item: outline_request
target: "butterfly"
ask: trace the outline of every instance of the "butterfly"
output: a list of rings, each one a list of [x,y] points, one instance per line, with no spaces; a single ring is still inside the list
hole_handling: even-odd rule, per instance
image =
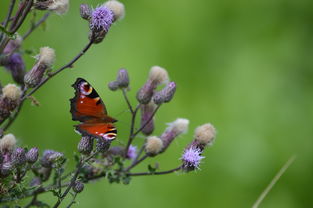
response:
[[[89,136],[97,138],[102,138],[106,139],[111,140],[115,139],[117,135],[117,130],[113,123],[117,121],[117,120],[107,115],[107,111],[105,106],[102,100],[99,96],[95,89],[85,80],[81,78],[77,78],[76,82],[72,86],[75,90],[75,96],[70,100],[71,104],[71,108],[72,120],[76,121],[80,121],[81,124],[75,125],[75,131],[84,136]]]

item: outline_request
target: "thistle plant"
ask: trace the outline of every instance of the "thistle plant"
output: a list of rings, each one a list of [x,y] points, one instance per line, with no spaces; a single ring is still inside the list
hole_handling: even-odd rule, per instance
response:
[[[82,19],[86,20],[89,28],[89,35],[86,34],[86,46],[71,60],[58,69],[54,69],[57,51],[47,46],[41,47],[31,69],[26,70],[21,49],[24,43],[34,30],[44,22],[54,13],[64,15],[69,8],[69,0],[25,0],[19,1],[11,0],[7,16],[1,25],[0,42],[0,63],[3,68],[10,73],[15,84],[0,85],[0,204],[9,205],[13,202],[18,204],[21,199],[30,198],[26,207],[37,206],[46,206],[59,207],[66,197],[72,196],[72,200],[66,207],[74,206],[77,194],[87,191],[84,184],[104,178],[111,183],[118,183],[129,184],[133,176],[162,175],[177,172],[187,172],[199,169],[203,155],[204,150],[213,144],[216,133],[214,126],[208,123],[196,128],[193,139],[182,152],[182,156],[176,156],[180,161],[178,165],[168,170],[160,170],[156,167],[149,165],[146,171],[142,172],[136,171],[136,167],[142,162],[166,153],[174,140],[187,132],[190,120],[183,118],[179,118],[169,123],[161,135],[154,135],[156,115],[161,106],[166,105],[174,98],[177,87],[175,81],[170,81],[167,70],[159,66],[151,67],[148,78],[141,88],[137,92],[134,105],[128,97],[131,81],[131,77],[126,69],[118,70],[116,79],[108,83],[108,88],[113,91],[121,93],[126,103],[130,113],[130,129],[118,129],[119,132],[129,131],[127,138],[117,138],[125,143],[119,146],[116,141],[105,138],[94,137],[90,135],[83,135],[77,144],[75,157],[76,165],[73,170],[68,170],[66,166],[68,156],[60,152],[48,148],[41,150],[37,147],[26,148],[17,145],[18,141],[9,129],[19,114],[26,99],[36,102],[32,95],[51,79],[64,70],[72,67],[95,44],[100,44],[104,39],[114,23],[124,17],[124,5],[116,0],[110,0],[93,9],[88,4],[82,4],[78,10]],[[39,10],[44,13],[37,22],[33,22],[31,28],[23,35],[18,34],[19,29],[24,22],[26,17]],[[51,191],[56,198],[55,203],[48,206],[39,195]],[[134,142],[141,133],[145,137],[142,146],[135,146]],[[13,15],[14,7],[18,8]],[[140,123],[135,122],[140,119]]]

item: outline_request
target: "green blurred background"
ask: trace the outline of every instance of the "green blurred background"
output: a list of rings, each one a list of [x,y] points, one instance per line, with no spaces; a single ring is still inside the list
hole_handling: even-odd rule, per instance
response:
[[[235,1],[221,0],[162,0],[156,1],[139,0],[135,1],[123,1],[126,7],[126,15],[124,19],[113,26],[106,38],[101,44],[95,46],[70,69],[65,71],[50,81],[35,94],[42,106],[34,107],[27,101],[20,115],[9,131],[18,136],[20,145],[37,146],[41,149],[55,149],[63,152],[71,159],[80,137],[73,130],[69,106],[69,101],[74,92],[71,85],[78,76],[87,79],[97,90],[105,102],[110,114],[118,119],[119,138],[114,144],[124,144],[129,130],[129,112],[120,92],[112,92],[107,89],[107,83],[115,79],[118,68],[124,67],[129,70],[131,81],[131,102],[135,104],[135,95],[138,88],[145,82],[149,70],[152,65],[159,65],[168,69],[171,79],[177,83],[177,92],[173,101],[161,108],[156,118],[157,127],[155,134],[160,134],[169,122],[181,117],[190,119],[190,129],[188,134],[176,140],[164,155],[149,160],[138,167],[137,171],[145,170],[148,163],[159,162],[161,170],[166,170],[177,166],[184,147],[192,140],[194,128],[206,122],[212,122],[219,131],[215,145],[204,153],[205,159],[199,171],[186,174],[176,174],[157,176],[134,177],[130,185],[109,184],[106,180],[87,185],[85,191],[78,196],[79,207],[134,207],[167,208],[178,207],[182,208],[195,207],[250,207],[273,177],[290,156],[297,154],[297,159],[264,200],[261,207],[313,207],[313,159],[312,148],[313,96],[312,98],[313,81],[313,2],[309,0],[272,0],[257,1],[239,0]],[[87,23],[79,17],[79,4],[87,1],[72,0],[69,13],[63,16],[52,15],[44,28],[39,28],[24,44],[22,49],[30,49],[36,52],[43,46],[50,46],[56,50],[57,58],[55,69],[65,64],[87,43],[88,29]],[[2,69],[0,75],[2,83],[12,82],[10,76]],[[29,70],[34,62],[31,56],[24,55]],[[51,202],[55,200],[50,193],[39,197]],[[6,11],[8,1],[1,1],[0,5],[1,11]],[[94,6],[102,2],[93,0],[87,2]],[[21,31],[25,31],[29,26],[25,24]],[[143,139],[139,137],[136,142],[141,143]],[[1,12],[0,16],[2,20],[5,14]],[[73,167],[73,159],[68,166]]]

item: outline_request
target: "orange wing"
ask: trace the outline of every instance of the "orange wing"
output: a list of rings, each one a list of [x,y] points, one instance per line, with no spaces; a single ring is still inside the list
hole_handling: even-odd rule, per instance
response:
[[[82,134],[84,136],[89,136],[98,137],[110,140],[116,139],[117,131],[115,127],[112,123],[84,123],[82,124],[76,125],[76,130]]]
[[[107,115],[106,107],[96,91],[87,81],[81,78],[78,78],[74,84],[72,86],[76,89],[74,98],[70,99],[71,105],[72,120],[75,120],[83,122],[92,119],[97,118],[104,121],[105,122],[115,122],[116,120],[108,116]]]

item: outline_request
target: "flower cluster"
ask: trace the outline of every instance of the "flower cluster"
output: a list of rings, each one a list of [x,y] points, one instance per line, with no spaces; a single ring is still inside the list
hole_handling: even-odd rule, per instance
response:
[[[15,10],[13,5],[0,35],[0,63],[11,75],[16,84],[6,84],[3,88],[0,82],[0,191],[0,203],[7,203],[28,197],[33,197],[27,206],[47,206],[38,196],[43,193],[52,192],[57,199],[53,207],[59,207],[65,198],[71,193],[73,197],[71,203],[66,207],[71,207],[75,202],[75,196],[85,190],[85,184],[106,177],[110,183],[119,183],[128,184],[133,176],[152,175],[159,175],[171,173],[178,171],[187,172],[199,169],[205,148],[213,144],[216,133],[214,126],[209,123],[196,127],[193,139],[176,159],[179,158],[180,162],[177,167],[164,171],[160,171],[158,166],[149,165],[147,170],[143,172],[134,171],[136,166],[152,157],[156,157],[166,152],[175,139],[187,133],[189,125],[189,120],[184,118],[178,118],[168,124],[161,134],[155,134],[157,113],[161,106],[165,105],[173,99],[176,92],[176,83],[170,79],[167,70],[159,66],[153,66],[148,73],[148,77],[142,87],[138,90],[134,99],[129,99],[128,94],[130,87],[130,76],[125,68],[118,70],[116,79],[108,83],[108,88],[113,91],[121,91],[130,112],[130,130],[127,140],[116,145],[115,141],[105,138],[92,136],[87,133],[83,135],[77,145],[77,152],[74,157],[76,165],[73,171],[65,171],[67,158],[63,153],[49,149],[43,151],[40,157],[38,147],[26,148],[17,145],[17,140],[13,134],[7,134],[8,129],[18,115],[24,101],[30,98],[34,104],[38,103],[31,95],[53,77],[65,69],[73,67],[74,63],[94,44],[102,42],[114,22],[124,17],[125,9],[123,4],[115,0],[110,0],[93,9],[87,4],[80,5],[80,16],[89,23],[89,42],[73,59],[63,66],[56,70],[52,69],[57,57],[54,49],[46,46],[39,49],[39,53],[35,57],[35,61],[30,70],[26,71],[21,48],[26,38],[41,24],[48,18],[51,12],[63,15],[69,10],[69,0],[43,0],[27,1],[20,1],[15,18],[11,21],[10,13]],[[22,36],[18,36],[17,31],[29,13],[36,10],[42,10],[47,13]],[[141,135],[144,139],[143,144],[136,146],[134,141]]]

